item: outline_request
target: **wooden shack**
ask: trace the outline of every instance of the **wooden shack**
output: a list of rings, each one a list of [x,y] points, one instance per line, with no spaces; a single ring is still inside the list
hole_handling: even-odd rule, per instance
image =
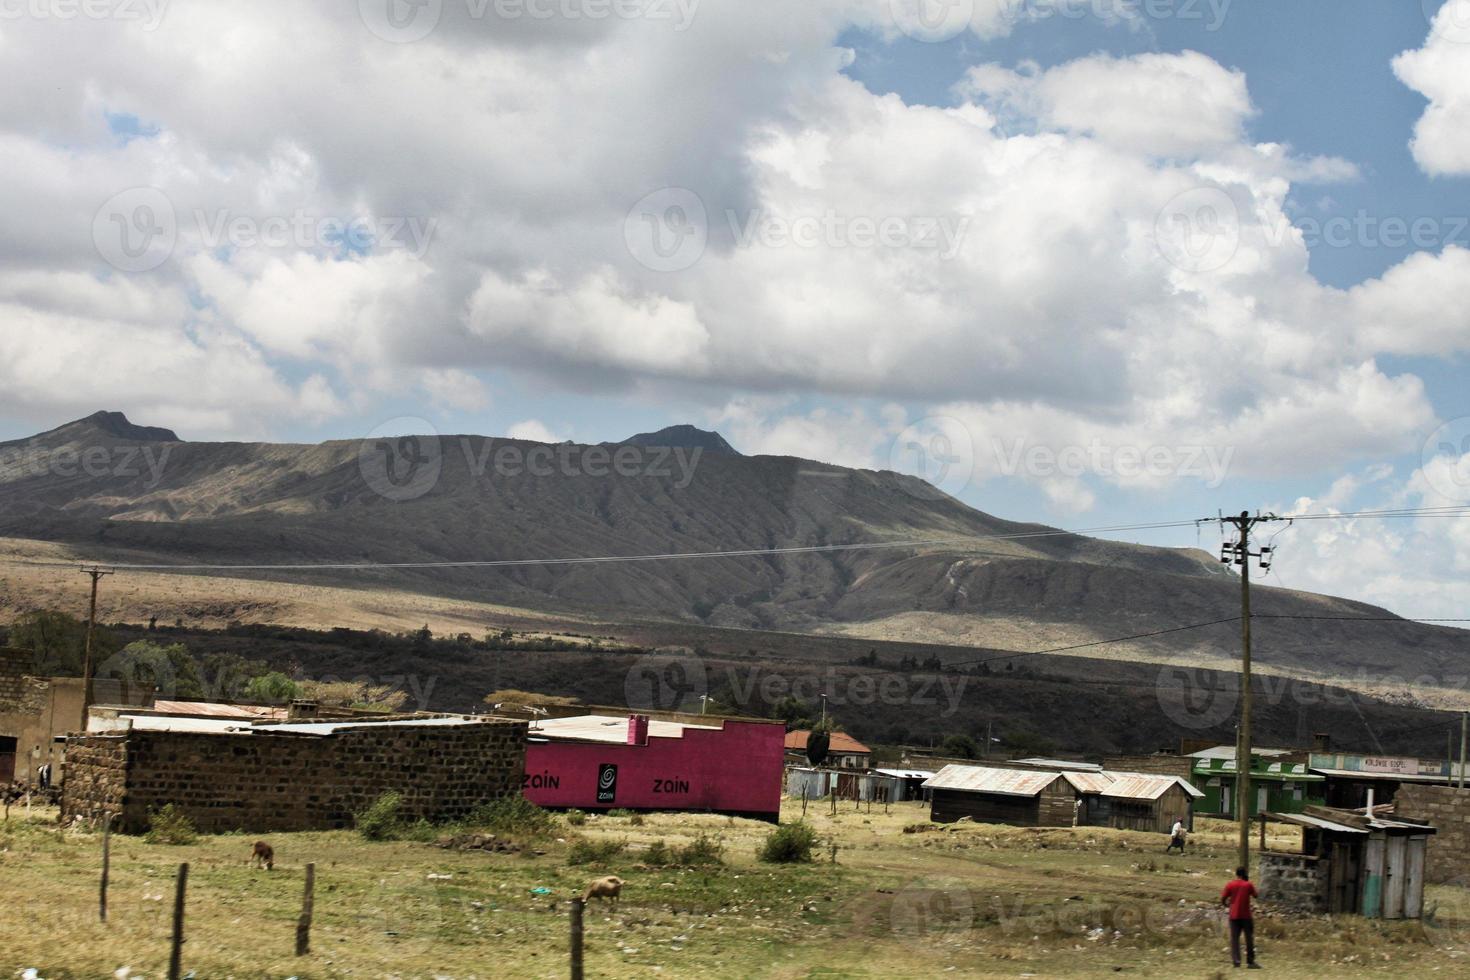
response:
[[[1315,912],[1354,913],[1373,918],[1397,919],[1422,917],[1427,839],[1437,831],[1430,825],[1386,818],[1362,812],[1310,806],[1302,814],[1263,813],[1262,835],[1264,840],[1264,820],[1274,820],[1302,826],[1302,852],[1284,853],[1260,850],[1259,887],[1276,902]]]
[[[1011,824],[1021,826],[1071,827],[1075,825],[1079,796],[1074,786],[1063,773],[955,765],[949,765],[924,782],[923,787],[931,796],[931,819],[936,822],[953,822],[966,817],[978,822]]]
[[[1184,780],[1173,776],[1137,773],[1103,773],[1111,779],[1100,791],[1100,798],[1107,806],[1106,826],[1121,829],[1163,833],[1169,833],[1176,821],[1193,830],[1193,800],[1203,797],[1203,793]]]

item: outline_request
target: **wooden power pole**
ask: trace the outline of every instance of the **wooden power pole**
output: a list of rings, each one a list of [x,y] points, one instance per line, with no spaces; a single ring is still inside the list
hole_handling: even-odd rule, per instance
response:
[[[83,672],[83,698],[79,731],[84,734],[87,730],[90,710],[93,700],[93,663],[94,639],[99,582],[102,577],[114,573],[96,566],[80,570],[91,577],[90,602],[85,641]]]
[[[1221,563],[1235,563],[1241,570],[1242,633],[1242,654],[1240,688],[1240,713],[1236,750],[1236,797],[1238,828],[1238,864],[1249,871],[1250,848],[1252,747],[1251,727],[1252,695],[1251,673],[1252,653],[1249,568],[1251,557],[1260,558],[1262,570],[1270,569],[1272,550],[1269,546],[1252,553],[1249,546],[1250,530],[1258,523],[1283,520],[1272,515],[1252,515],[1244,511],[1238,517],[1220,518],[1222,524],[1231,524],[1238,530],[1238,541],[1222,546]]]

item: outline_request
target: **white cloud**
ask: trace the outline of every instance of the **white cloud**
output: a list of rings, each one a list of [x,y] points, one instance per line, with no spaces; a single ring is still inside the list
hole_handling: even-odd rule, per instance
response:
[[[541,443],[557,443],[564,442],[566,437],[558,434],[544,423],[536,419],[528,419],[514,424],[508,428],[507,434],[509,438],[518,439]]]
[[[1204,152],[1222,150],[1243,140],[1245,123],[1254,113],[1243,72],[1226,69],[1206,55],[1190,51],[1179,54],[1146,54],[1124,59],[1101,54],[1082,58],[1043,72],[1034,67],[1019,73],[992,64],[972,68],[956,91],[1033,119],[1046,128],[1094,137],[1136,152],[1164,156],[1194,156]]]
[[[1271,584],[1360,599],[1415,617],[1463,617],[1470,598],[1470,516],[1463,515],[1389,520],[1358,518],[1300,521],[1279,535]],[[1305,497],[1274,509],[1284,516],[1408,507],[1431,507],[1470,503],[1470,455],[1433,458],[1401,480],[1381,467],[1343,476],[1319,498]]]
[[[1435,15],[1430,33],[1423,47],[1400,54],[1393,62],[1393,69],[1401,81],[1426,97],[1430,103],[1415,128],[1411,146],[1416,161],[1425,172],[1437,176],[1470,174],[1470,0],[1447,0]]]
[[[362,25],[352,4],[323,7],[265,0],[245,6],[200,0],[172,7],[156,32],[115,24],[7,21],[0,36],[0,70],[46,83],[0,91],[0,147],[9,168],[0,192],[1,299],[13,323],[74,338],[93,363],[131,364],[76,396],[180,411],[204,370],[219,372],[207,411],[218,432],[258,428],[286,418],[353,410],[411,388],[444,406],[474,411],[488,396],[470,380],[486,369],[532,372],[563,384],[687,391],[692,383],[750,398],[796,392],[948,405],[980,435],[1021,435],[1035,443],[1233,447],[1239,473],[1274,473],[1402,450],[1433,415],[1418,379],[1381,370],[1379,354],[1458,350],[1458,321],[1423,322],[1436,297],[1461,310],[1464,255],[1420,256],[1356,291],[1329,290],[1309,274],[1306,248],[1284,217],[1293,182],[1352,179],[1345,161],[1296,158],[1284,143],[1251,143],[1245,128],[1255,113],[1244,76],[1197,53],[1085,58],[1047,70],[990,68],[969,75],[961,104],[941,109],[871,92],[840,71],[854,55],[836,44],[852,26],[902,38],[888,0],[704,3],[685,32],[662,23],[476,20],[451,3],[434,33],[417,44],[385,44]],[[93,240],[97,208],[120,191],[148,185],[163,189],[178,238],[167,262],[132,276],[107,269]],[[664,187],[688,188],[704,210],[708,244],[694,263],[670,270],[640,265],[624,240],[633,204]],[[871,460],[895,429],[862,435],[860,414],[831,410],[743,422],[752,447]],[[420,228],[406,243],[380,234],[350,247],[314,231],[327,218]],[[1020,27],[1008,0],[985,0],[967,28],[983,38]],[[32,413],[56,402],[55,390],[23,378],[5,398]],[[107,129],[106,112],[133,113],[160,134],[123,142]],[[1060,506],[1086,507],[1090,497],[1067,478],[1039,478]],[[247,231],[291,224],[285,240],[218,238],[237,221]],[[44,358],[19,334],[8,338],[20,359]],[[1117,477],[1127,487],[1167,478]]]

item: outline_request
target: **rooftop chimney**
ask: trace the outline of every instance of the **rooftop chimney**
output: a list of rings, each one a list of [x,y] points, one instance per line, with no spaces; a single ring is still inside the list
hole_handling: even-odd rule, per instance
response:
[[[649,722],[649,716],[634,714],[628,718],[627,745],[646,745],[648,740]]]

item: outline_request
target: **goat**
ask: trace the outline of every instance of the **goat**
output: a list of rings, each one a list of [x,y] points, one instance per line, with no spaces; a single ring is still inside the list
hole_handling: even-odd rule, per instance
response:
[[[263,867],[267,870],[273,870],[274,860],[274,854],[272,846],[263,841],[257,841],[253,846],[251,861],[255,867]]]

